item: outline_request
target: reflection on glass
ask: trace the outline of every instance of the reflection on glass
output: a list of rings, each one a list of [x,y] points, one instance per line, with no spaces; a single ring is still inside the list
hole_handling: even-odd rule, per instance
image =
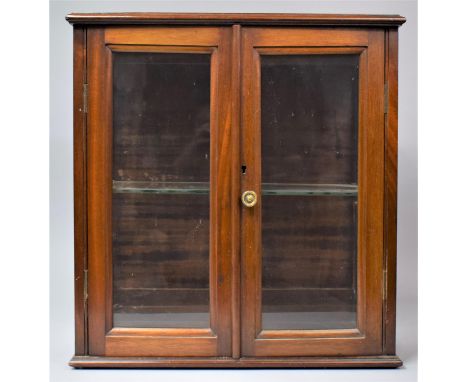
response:
[[[357,173],[358,81],[358,55],[288,55],[274,56],[266,55],[261,57],[262,198],[262,329],[339,329],[356,327]]]
[[[113,321],[115,327],[181,327],[202,328],[209,327],[209,223],[210,133],[210,56],[202,54],[158,53],[115,53],[113,59],[113,212],[112,220],[113,238]]]

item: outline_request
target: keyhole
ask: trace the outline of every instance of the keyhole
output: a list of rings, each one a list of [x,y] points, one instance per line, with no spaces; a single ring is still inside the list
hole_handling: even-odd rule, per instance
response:
[[[242,165],[241,167],[242,171],[242,174],[245,174],[246,172],[247,165],[246,167],[246,165]]]

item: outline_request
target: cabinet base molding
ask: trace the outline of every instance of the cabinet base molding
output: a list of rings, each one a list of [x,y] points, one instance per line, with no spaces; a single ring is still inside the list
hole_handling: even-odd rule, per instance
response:
[[[75,368],[268,368],[383,368],[396,368],[402,366],[402,361],[397,355],[381,355],[379,356],[345,357],[302,357],[268,358],[245,358],[235,359],[224,357],[200,358],[172,358],[150,357],[112,357],[90,356],[74,356],[68,364]]]

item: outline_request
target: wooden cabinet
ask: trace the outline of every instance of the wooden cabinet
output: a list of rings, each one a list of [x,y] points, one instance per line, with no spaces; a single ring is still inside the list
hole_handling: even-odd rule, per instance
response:
[[[395,355],[396,210],[397,148],[397,28],[406,20],[399,16],[238,14],[71,14],[67,18],[74,26],[75,295],[76,353],[70,364],[76,367],[399,367],[402,361]]]

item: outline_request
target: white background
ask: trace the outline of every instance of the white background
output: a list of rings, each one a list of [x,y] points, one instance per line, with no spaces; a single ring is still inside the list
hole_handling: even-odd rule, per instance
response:
[[[416,127],[416,1],[316,2],[195,2],[147,3],[127,2],[65,2],[52,2],[50,21],[50,299],[51,376],[53,381],[94,380],[199,380],[282,379],[327,381],[338,380],[390,381],[415,380],[416,294],[417,192]],[[65,364],[73,352],[72,183],[71,120],[71,29],[62,18],[69,11],[114,11],[118,10],[260,12],[399,13],[409,19],[400,31],[400,110],[398,270],[398,328],[397,351],[406,363],[406,370],[300,370],[214,371],[208,370],[72,371]],[[2,146],[0,153],[1,246],[2,274],[0,278],[2,344],[1,348],[2,372],[10,380],[47,380],[48,333],[47,204],[48,173],[47,110],[48,67],[47,56],[47,13],[44,3],[19,1],[3,8],[1,28],[3,39],[1,66],[2,80],[0,129]],[[420,326],[421,381],[463,380],[465,331],[467,250],[465,242],[468,210],[464,192],[467,188],[466,127],[466,63],[464,10],[460,2],[447,0],[432,8],[430,0],[421,3],[420,62],[419,108],[420,124],[420,191],[419,196],[420,216],[420,311],[423,315]]]

